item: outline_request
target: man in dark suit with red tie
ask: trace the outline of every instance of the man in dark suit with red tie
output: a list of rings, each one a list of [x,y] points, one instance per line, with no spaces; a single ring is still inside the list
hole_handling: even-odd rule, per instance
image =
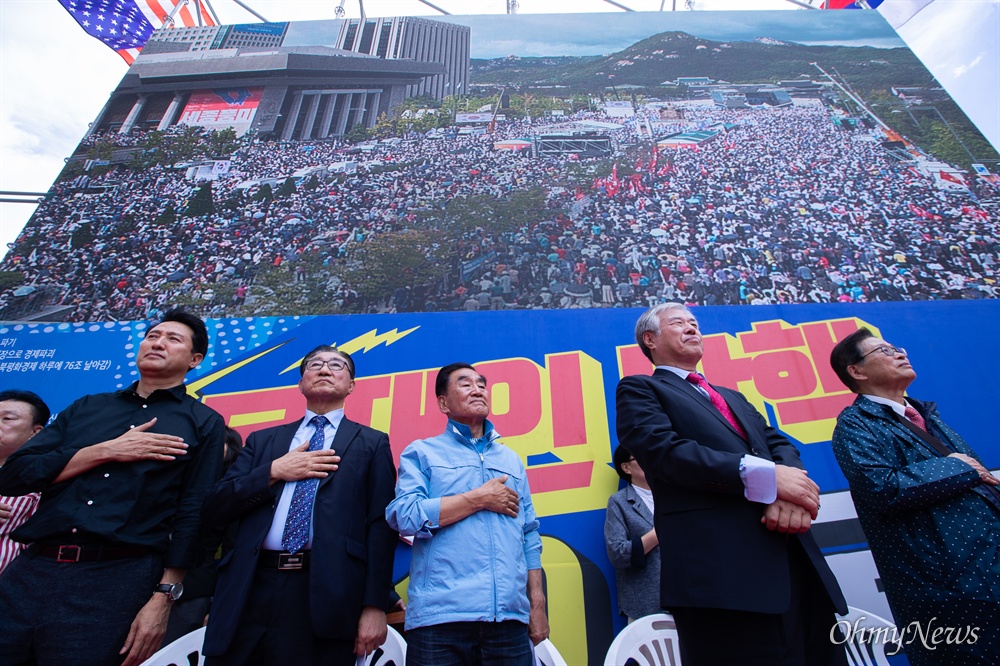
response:
[[[708,384],[695,370],[702,357],[702,338],[696,318],[683,304],[669,303],[652,307],[639,318],[635,330],[636,342],[656,367],[652,376],[623,377],[617,388],[617,435],[643,468],[654,495],[654,520],[661,551],[661,604],[674,616],[679,634],[682,660],[685,666],[729,664],[769,666],[819,666],[847,664],[842,640],[831,641],[836,619],[833,611],[846,612],[846,604],[836,581],[808,530],[819,509],[819,489],[806,473],[795,448],[737,391]]]
[[[344,418],[344,401],[354,388],[354,362],[348,354],[333,347],[318,346],[301,361],[299,387],[306,400],[306,416],[298,421],[252,433],[236,462],[206,499],[204,515],[207,525],[240,520],[235,549],[222,557],[204,645],[208,665],[305,665],[354,666],[355,656],[370,653],[386,639],[385,609],[388,604],[396,534],[385,522],[385,508],[394,496],[395,471],[387,435]]]

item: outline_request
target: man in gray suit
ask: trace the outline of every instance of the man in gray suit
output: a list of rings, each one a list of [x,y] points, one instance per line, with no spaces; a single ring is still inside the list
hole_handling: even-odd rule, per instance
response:
[[[619,612],[628,617],[630,623],[640,617],[661,612],[659,597],[660,559],[659,544],[653,525],[653,497],[643,471],[626,447],[619,445],[613,456],[615,471],[629,484],[611,496],[607,508],[604,532],[608,556],[616,571]]]

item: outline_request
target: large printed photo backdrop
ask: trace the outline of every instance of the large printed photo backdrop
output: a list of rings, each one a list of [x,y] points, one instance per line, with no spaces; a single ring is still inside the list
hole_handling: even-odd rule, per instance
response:
[[[167,304],[184,303],[208,317],[249,317],[427,311],[639,307],[664,299],[711,305],[976,299],[996,297],[998,195],[996,153],[877,12],[689,12],[455,17],[281,24],[256,46],[240,46],[222,31],[207,51],[182,43],[152,43],[137,60],[0,267],[0,319],[125,320],[147,317]]]
[[[395,458],[410,441],[442,432],[445,421],[433,396],[433,380],[439,367],[459,359],[473,363],[490,381],[492,419],[503,438],[524,460],[541,526],[552,638],[570,665],[599,664],[624,620],[617,615],[615,579],[603,542],[604,508],[620,483],[609,463],[616,443],[614,391],[623,375],[652,371],[635,345],[632,330],[641,309],[605,309],[596,311],[439,313],[381,315],[210,319],[210,354],[188,377],[188,390],[224,415],[244,436],[256,429],[300,418],[305,404],[296,387],[299,360],[317,344],[336,344],[354,355],[358,369],[356,388],[345,405],[350,418],[388,432]],[[1000,317],[997,300],[973,302],[694,308],[706,338],[702,369],[713,382],[742,390],[768,420],[796,443],[809,472],[823,490],[822,510],[813,530],[851,605],[890,618],[890,613],[830,442],[836,414],[853,399],[829,369],[828,356],[834,342],[863,324],[907,351],[918,376],[910,391],[917,398],[937,401],[942,416],[981,454],[990,470],[1000,467],[1000,444],[994,422],[1000,395],[995,379],[1000,371],[995,336]],[[137,378],[134,359],[148,322],[0,325],[0,381],[3,387],[38,391],[56,412],[84,393],[122,389]],[[401,541],[395,567],[397,589],[405,597],[409,550]]]

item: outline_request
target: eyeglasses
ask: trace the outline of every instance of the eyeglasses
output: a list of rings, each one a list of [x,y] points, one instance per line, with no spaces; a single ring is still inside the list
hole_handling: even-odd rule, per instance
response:
[[[906,356],[906,352],[904,348],[892,346],[880,346],[877,347],[862,355],[862,360],[869,355],[877,351],[878,351],[887,356],[894,356],[898,354]]]
[[[312,359],[305,365],[307,371],[318,372],[325,366],[329,368],[331,372],[337,372],[345,370],[347,368],[347,364],[343,361],[339,359],[328,359],[330,360]]]

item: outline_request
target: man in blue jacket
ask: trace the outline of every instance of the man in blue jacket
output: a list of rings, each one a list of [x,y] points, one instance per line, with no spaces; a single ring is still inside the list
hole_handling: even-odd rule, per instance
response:
[[[385,510],[389,525],[405,536],[414,536],[406,616],[407,666],[460,666],[473,663],[532,666],[532,646],[549,636],[540,558],[541,540],[524,467],[516,453],[498,441],[500,436],[488,420],[489,396],[485,378],[467,363],[453,363],[439,370],[435,388],[439,409],[449,417],[444,434],[411,443],[401,454],[395,500]]]
[[[904,393],[916,376],[904,349],[889,344],[863,327],[837,344],[831,354],[831,365],[845,385],[859,397],[839,415],[832,442],[837,460],[850,486],[851,494],[898,628],[897,643],[903,645],[910,663],[916,666],[943,664],[996,665],[1000,634],[1000,481],[990,474],[977,455],[958,434],[942,421],[933,403],[918,401]]]

